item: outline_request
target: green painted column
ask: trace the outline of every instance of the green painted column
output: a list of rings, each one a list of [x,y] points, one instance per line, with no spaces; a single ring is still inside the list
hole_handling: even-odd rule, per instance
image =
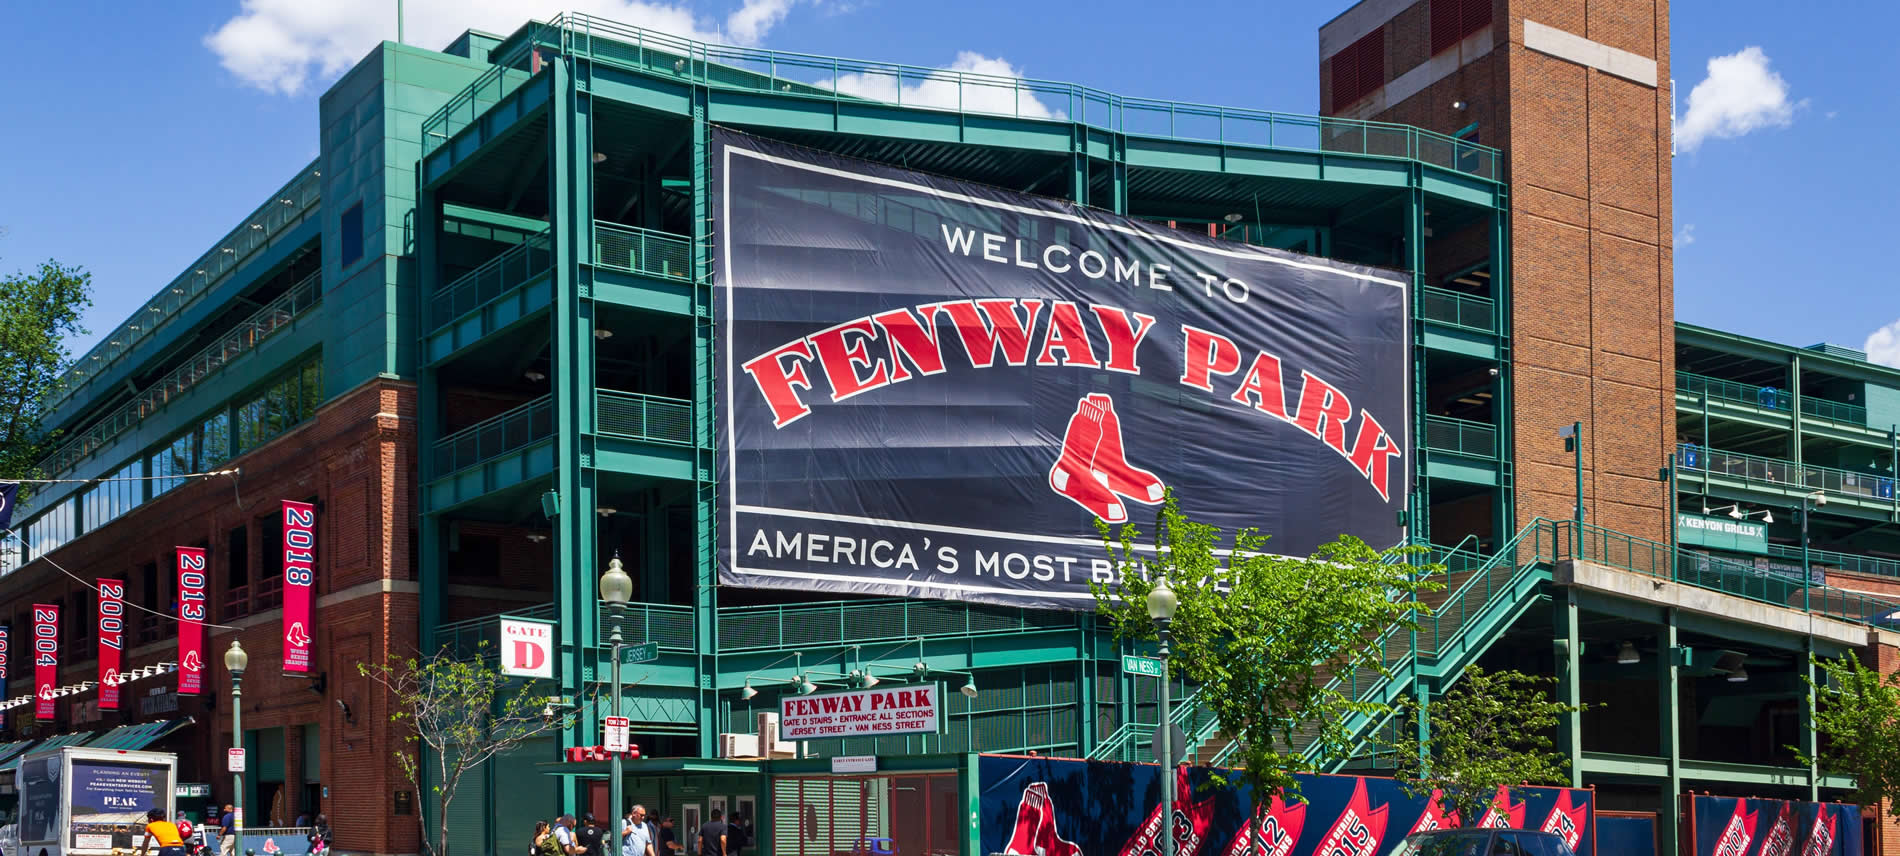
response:
[[[417,576],[420,591],[418,641],[420,651],[431,652],[436,646],[436,628],[442,621],[444,599],[443,562],[439,518],[424,512],[418,521]],[[431,294],[442,285],[437,256],[440,206],[433,192],[424,190],[420,194],[415,212],[417,269],[416,305],[414,310],[420,332],[429,329]],[[433,447],[440,434],[440,398],[434,369],[417,368],[416,432],[419,483],[435,477]],[[417,361],[419,365],[426,359],[419,353]]]
[[[1127,141],[1125,135],[1115,134],[1113,138],[1111,189],[1112,197],[1111,201],[1113,213],[1126,216],[1128,212],[1128,184]]]
[[[709,92],[703,87],[693,88],[691,158],[694,199],[694,229],[693,278],[699,287],[695,290],[694,341],[695,426],[698,442],[695,500],[694,630],[699,714],[696,728],[701,756],[717,757],[720,727],[718,696],[718,610],[716,555],[716,489],[713,457],[715,451],[713,393],[717,379],[717,358],[710,299],[713,208],[711,169],[710,127],[707,118]]]
[[[1580,707],[1580,658],[1582,642],[1579,627],[1579,612],[1574,589],[1566,587],[1553,592],[1553,624],[1557,635],[1555,641],[1557,664],[1559,702]],[[1558,728],[1558,749],[1570,760],[1570,787],[1582,787],[1581,761],[1582,747],[1580,712],[1563,715]]]
[[[1084,756],[1095,747],[1098,738],[1095,727],[1096,696],[1094,676],[1095,672],[1094,647],[1091,643],[1097,631],[1095,615],[1087,614],[1082,617],[1075,670],[1076,690],[1075,698],[1079,715],[1078,730],[1078,745]]]
[[[981,842],[980,817],[979,755],[965,754],[959,767],[961,797],[967,813],[967,823],[961,824],[960,852],[968,854],[978,853]]]
[[[1798,472],[1802,469],[1804,457],[1803,446],[1803,436],[1804,430],[1801,403],[1802,392],[1801,377],[1801,357],[1793,354],[1790,358],[1787,393],[1792,397],[1791,408],[1791,422],[1790,451],[1789,456]]]
[[[1818,764],[1813,762],[1818,754],[1818,739],[1814,729],[1815,695],[1811,688],[1816,680],[1816,670],[1814,662],[1814,639],[1811,635],[1806,638],[1805,653],[1805,672],[1808,684],[1803,689],[1803,699],[1799,709],[1802,751],[1810,760],[1807,770],[1808,780],[1808,801],[1815,802],[1820,801]]]
[[[1491,289],[1494,305],[1494,324],[1500,347],[1499,373],[1495,402],[1498,448],[1503,466],[1512,467],[1514,443],[1514,406],[1511,343],[1512,304],[1508,212],[1500,210],[1492,212],[1490,233]],[[1497,494],[1497,517],[1494,539],[1500,547],[1518,529],[1514,497],[1514,469],[1508,469]]]
[[[1424,283],[1424,198],[1419,186],[1422,180],[1418,174],[1422,168],[1415,164],[1410,167],[1414,174],[1407,200],[1406,225],[1404,250],[1407,266],[1411,271],[1410,301],[1415,305],[1421,294]],[[1426,413],[1425,393],[1427,386],[1425,373],[1426,351],[1423,345],[1423,322],[1416,320],[1416,310],[1413,317],[1405,320],[1411,330],[1412,349],[1411,358],[1413,381],[1412,423],[1411,430],[1415,448],[1422,448]],[[1414,538],[1429,539],[1431,535],[1430,524],[1428,467],[1422,456],[1413,462],[1413,483],[1406,532]]]
[[[1677,849],[1678,817],[1678,796],[1681,792],[1680,761],[1679,669],[1676,651],[1677,643],[1676,613],[1674,609],[1664,609],[1664,622],[1658,633],[1658,652],[1656,657],[1659,701],[1658,710],[1659,754],[1668,760],[1668,774],[1660,784],[1662,791],[1659,803],[1657,828],[1658,856],[1675,856]]]
[[[1088,129],[1080,124],[1073,124],[1072,131],[1069,178],[1069,197],[1078,204],[1086,206],[1089,202],[1089,160],[1087,152],[1088,140]]]
[[[1415,698],[1419,704],[1415,738],[1418,742],[1418,751],[1421,762],[1421,769],[1429,769],[1431,761],[1427,742],[1430,736],[1430,701],[1432,689],[1427,680],[1420,678],[1415,681],[1413,690]]]

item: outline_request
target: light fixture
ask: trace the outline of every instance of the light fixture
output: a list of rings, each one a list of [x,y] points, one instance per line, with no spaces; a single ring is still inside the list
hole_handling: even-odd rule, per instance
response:
[[[1178,597],[1169,586],[1167,578],[1163,576],[1146,596],[1146,606],[1149,617],[1156,622],[1165,622],[1173,619],[1178,607]]]
[[[742,699],[749,700],[757,696],[758,692],[751,684],[749,678],[745,683],[740,694]]]
[[[604,340],[612,338],[615,333],[611,330],[602,328],[593,331],[594,337],[598,340]]]
[[[606,155],[600,152],[594,152],[592,155],[592,163],[597,164],[603,163],[607,159]]]
[[[631,578],[624,570],[621,560],[616,550],[599,582],[600,598],[609,604],[624,605],[631,599],[633,585]]]
[[[1243,214],[1237,212],[1235,213],[1229,213],[1223,216],[1224,221],[1231,224],[1238,223],[1243,219]]]
[[[248,656],[238,640],[233,640],[223,658],[228,671],[234,676],[242,676],[248,665]]]
[[[913,665],[912,671],[916,678],[921,679],[926,677],[929,672],[929,668],[926,663],[921,660]]]
[[[1702,512],[1701,512],[1704,516],[1708,516],[1712,514],[1710,507],[1705,503],[1702,507]]]
[[[880,683],[880,679],[870,673],[866,670],[854,670],[850,677],[862,688],[870,688],[874,687]]]
[[[523,377],[532,382],[540,382],[546,380],[547,376],[541,372],[531,370],[524,373]]]
[[[974,699],[979,695],[973,677],[968,680],[959,688],[959,692],[969,698]]]
[[[1735,669],[1730,672],[1726,678],[1727,682],[1734,683],[1746,683],[1749,679],[1749,675],[1744,665],[1738,665]]]
[[[809,694],[815,691],[816,686],[806,675],[802,674],[797,677],[797,686],[799,694]]]
[[[618,508],[607,506],[598,506],[597,513],[601,518],[610,517],[618,513]]]
[[[1640,654],[1632,642],[1624,641],[1619,648],[1616,663],[1626,665],[1639,663],[1641,659]]]
[[[541,533],[530,533],[525,536],[529,541],[537,544],[545,542],[550,539],[548,535]]]
[[[1738,506],[1733,506],[1730,510],[1728,516],[1733,519],[1739,520],[1744,518],[1745,516]]]
[[[1464,100],[1454,100],[1452,103],[1452,109],[1459,111],[1462,111],[1466,109],[1468,105]]]
[[[1766,524],[1772,524],[1775,522],[1771,511],[1764,511],[1762,520]]]

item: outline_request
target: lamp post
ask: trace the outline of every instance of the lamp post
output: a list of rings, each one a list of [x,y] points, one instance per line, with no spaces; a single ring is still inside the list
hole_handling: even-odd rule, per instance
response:
[[[1162,827],[1161,832],[1162,843],[1161,856],[1174,856],[1173,830],[1174,748],[1171,744],[1170,689],[1168,670],[1170,627],[1178,606],[1178,597],[1169,587],[1167,579],[1163,576],[1146,597],[1147,612],[1157,629],[1159,641],[1159,654],[1163,665],[1159,701],[1159,724],[1157,732],[1157,741],[1163,774],[1161,784]]]
[[[1572,426],[1560,429],[1560,436],[1565,439],[1566,451],[1572,451],[1575,456],[1575,497],[1574,520],[1580,527],[1585,518],[1583,494],[1583,476],[1581,438],[1581,421],[1575,421]]]
[[[620,660],[623,642],[620,625],[622,611],[632,595],[632,580],[624,570],[617,550],[599,581],[600,598],[607,603],[612,620],[610,640],[611,650],[611,716],[620,716],[622,685]],[[610,757],[610,775],[609,790],[612,838],[608,852],[617,853],[623,842],[624,828],[624,816],[622,806],[622,752],[611,752]]]
[[[1812,573],[1810,557],[1809,528],[1809,518],[1814,508],[1825,504],[1826,496],[1824,492],[1817,490],[1802,496],[1801,523],[1801,532],[1803,583],[1803,597],[1804,611],[1811,612]]]
[[[231,684],[233,729],[232,733],[233,747],[240,750],[244,748],[243,733],[241,723],[241,678],[248,665],[248,656],[238,640],[234,639],[224,655],[224,662],[231,676]],[[244,773],[233,772],[234,829],[241,835],[244,813]]]

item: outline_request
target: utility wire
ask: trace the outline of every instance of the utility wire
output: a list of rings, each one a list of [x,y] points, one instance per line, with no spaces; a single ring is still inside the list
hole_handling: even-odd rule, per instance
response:
[[[120,477],[105,477],[82,479],[42,479],[12,478],[0,479],[0,483],[35,484],[87,484],[115,482],[163,480],[177,480],[223,476],[235,476],[241,473],[241,468],[228,469],[196,473],[144,476]]]
[[[95,582],[86,580],[68,570],[47,556],[40,556],[35,560],[43,560],[63,574],[97,592],[98,588]],[[146,613],[173,621],[183,623],[183,619],[169,614],[150,609],[134,602],[122,601],[123,605]],[[5,535],[13,537],[24,549],[30,549],[30,545],[13,529],[5,529]],[[234,630],[238,628],[204,621],[198,623],[205,627],[226,630]]]

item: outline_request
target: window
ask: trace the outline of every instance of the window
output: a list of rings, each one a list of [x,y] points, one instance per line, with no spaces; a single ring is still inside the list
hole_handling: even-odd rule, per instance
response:
[[[316,403],[320,401],[322,380],[320,361],[312,360],[274,383],[256,397],[235,407],[237,452],[241,454],[260,446],[313,415]]]
[[[227,568],[228,572],[227,586],[234,589],[248,585],[248,530],[244,525],[231,529],[227,539],[228,551]]]
[[[215,467],[230,459],[231,455],[230,417],[228,413],[220,412],[206,419],[201,427],[200,436],[202,440],[198,464],[203,470]]]
[[[72,499],[67,499],[54,506],[27,527],[27,540],[30,551],[30,559],[36,559],[44,556],[71,541],[75,534],[74,503]]]
[[[359,202],[343,212],[340,219],[339,230],[340,264],[346,267],[360,260],[364,253],[364,217],[363,204]]]
[[[144,463],[142,459],[130,463],[84,494],[81,504],[84,527],[82,531],[89,533],[124,515],[143,502],[143,489]]]
[[[1459,142],[1456,154],[1456,162],[1458,170],[1473,173],[1478,172],[1483,164],[1480,151],[1477,147],[1482,144],[1479,127],[1475,123],[1455,136]]]
[[[184,479],[176,477],[196,472],[195,454],[197,439],[197,431],[191,431],[177,437],[168,445],[161,448],[152,455],[149,474],[155,478],[151,483],[154,497],[184,483]]]
[[[1435,55],[1456,46],[1464,39],[1492,23],[1492,0],[1431,0],[1430,11],[1431,54]]]
[[[1384,85],[1384,30],[1376,29],[1335,54],[1331,59],[1332,107],[1335,111],[1351,105]]]

